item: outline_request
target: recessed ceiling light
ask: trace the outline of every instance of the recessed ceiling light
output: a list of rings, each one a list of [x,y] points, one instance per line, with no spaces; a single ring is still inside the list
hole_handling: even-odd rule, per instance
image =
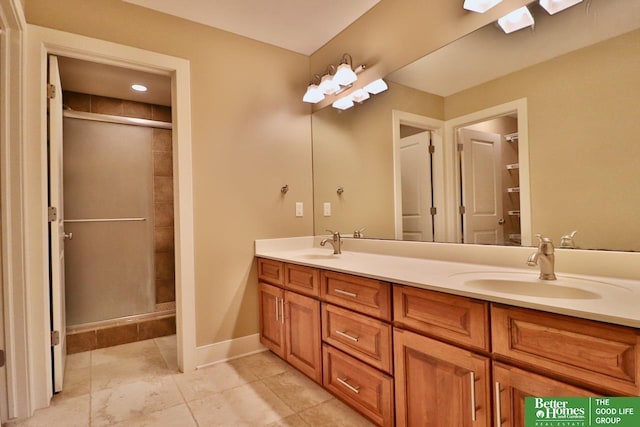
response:
[[[140,84],[134,84],[130,86],[132,87],[131,88],[136,91],[141,92],[145,92],[149,89],[145,86]]]

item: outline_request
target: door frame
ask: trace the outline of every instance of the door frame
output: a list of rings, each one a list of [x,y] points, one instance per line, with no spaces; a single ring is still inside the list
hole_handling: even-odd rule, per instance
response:
[[[31,119],[26,128],[26,141],[24,145],[25,195],[26,222],[31,224],[26,231],[27,277],[26,285],[29,301],[27,312],[29,340],[29,416],[36,409],[48,406],[52,396],[50,343],[48,246],[46,209],[47,205],[47,187],[46,144],[47,138],[46,85],[47,55],[52,54],[171,76],[172,94],[174,181],[176,308],[178,363],[181,371],[189,372],[195,369],[195,292],[192,172],[190,78],[190,64],[188,60],[101,40],[28,24],[25,51],[25,116]]]
[[[0,330],[4,344],[6,359],[5,371],[6,382],[0,383],[0,389],[6,390],[6,398],[0,410],[0,422],[26,414],[28,409],[28,365],[26,358],[28,345],[26,312],[28,299],[25,286],[25,258],[24,241],[25,225],[23,197],[23,145],[24,137],[23,92],[24,88],[22,71],[24,34],[27,26],[20,0],[0,0],[0,27],[3,31],[0,37],[0,118],[0,222],[1,268],[0,285],[3,296],[3,330]]]
[[[460,242],[461,219],[458,210],[458,205],[461,195],[458,183],[460,174],[460,166],[457,160],[456,135],[457,129],[470,125],[516,112],[517,116],[519,137],[518,142],[519,175],[520,197],[520,217],[522,246],[532,246],[531,201],[529,171],[529,151],[527,105],[527,98],[521,98],[513,101],[491,107],[449,120],[444,123],[445,142],[444,146],[445,164],[445,188],[447,208],[447,242]]]
[[[394,197],[394,218],[395,240],[403,240],[402,208],[401,167],[400,146],[401,142],[400,131],[400,125],[405,125],[431,132],[435,137],[432,142],[435,147],[434,160],[434,165],[440,165],[444,164],[444,151],[442,147],[444,122],[440,120],[403,111],[392,109],[393,165]],[[442,171],[433,170],[433,191],[434,203],[436,207],[445,206],[444,199],[444,184]],[[443,235],[445,225],[443,221],[437,220],[435,224],[434,240],[438,237]]]

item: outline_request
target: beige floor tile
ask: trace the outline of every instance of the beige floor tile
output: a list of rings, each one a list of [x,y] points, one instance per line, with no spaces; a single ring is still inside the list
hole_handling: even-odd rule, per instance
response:
[[[343,403],[335,399],[331,400],[314,407],[301,412],[298,415],[312,427],[324,427],[328,426],[337,427],[369,427],[374,425],[366,419]]]
[[[316,383],[299,372],[290,370],[280,374],[266,378],[262,380],[273,392],[291,408],[296,412],[312,407],[331,399],[333,396]]]
[[[141,417],[130,419],[114,425],[112,427],[198,427],[189,409],[185,403],[168,409],[157,411]]]
[[[98,365],[117,362],[119,363],[125,360],[142,358],[150,356],[153,357],[157,357],[158,353],[158,349],[153,340],[146,340],[91,351],[91,366],[94,367]]]
[[[56,397],[62,399],[66,399],[75,397],[90,393],[91,368],[89,367],[71,369],[67,366],[64,377],[63,390]]]
[[[227,363],[220,363],[185,374],[176,374],[174,378],[184,397],[187,402],[198,399],[201,399],[209,395],[259,380],[250,370],[243,366],[234,367]]]
[[[294,370],[291,366],[270,351],[266,351],[233,360],[227,363],[233,366],[240,367],[246,367],[251,372],[259,378],[264,378],[282,373],[287,371]]]
[[[7,427],[51,427],[55,426],[74,427],[85,427],[89,426],[89,418],[90,396],[86,393],[85,395],[73,398],[63,399],[59,399],[57,395],[52,401],[52,405],[50,407],[38,410],[31,418],[20,422],[14,422],[6,424]]]
[[[115,362],[99,364],[91,367],[91,391],[94,392],[105,389],[117,387],[126,384],[144,380],[148,381],[173,375],[175,371],[168,368],[162,357],[156,348],[156,354],[153,355],[148,353],[142,357],[134,357],[124,358]]]
[[[268,424],[264,427],[308,427],[309,425],[301,418],[297,415],[292,415],[288,417],[284,418],[273,423]]]
[[[65,369],[66,371],[76,369],[80,369],[90,367],[91,363],[91,354],[92,353],[89,351],[78,353],[66,355]]]
[[[205,398],[188,403],[200,427],[231,426],[250,426],[254,427],[267,425],[294,414],[292,410],[261,382],[256,382],[211,395]]]
[[[91,409],[91,418],[93,427],[109,425],[145,415],[184,403],[179,391],[172,378],[167,376],[149,381],[139,381],[108,389],[92,392]]]
[[[169,336],[157,338],[153,340],[158,348],[160,353],[166,364],[168,368],[176,372],[178,371],[177,354],[177,344],[176,335]]]

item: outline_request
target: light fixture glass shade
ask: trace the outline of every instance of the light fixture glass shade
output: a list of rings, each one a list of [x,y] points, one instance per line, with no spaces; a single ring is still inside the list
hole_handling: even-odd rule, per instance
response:
[[[331,95],[338,91],[340,88],[339,84],[336,82],[330,74],[325,74],[322,78],[319,87],[322,92],[326,95]]]
[[[333,79],[335,81],[342,86],[347,86],[353,83],[357,80],[357,76],[348,63],[343,64],[339,65]]]
[[[335,101],[332,105],[332,106],[337,109],[344,110],[354,107],[354,103],[350,96],[345,96]]]
[[[552,15],[563,10],[582,2],[584,0],[540,0],[540,4],[548,13]]]
[[[375,95],[384,91],[388,89],[388,85],[386,83],[383,79],[378,79],[366,85],[363,89],[367,92]]]
[[[508,34],[527,27],[533,26],[535,21],[529,10],[526,6],[524,6],[504,16],[498,20],[498,25],[502,28],[504,32]]]
[[[479,13],[483,13],[487,11],[495,6],[503,0],[465,0],[463,6],[464,9],[475,12]]]
[[[303,97],[303,102],[311,103],[315,104],[323,100],[325,97],[323,93],[319,88],[318,85],[312,84],[309,85],[305,94]]]
[[[354,102],[358,102],[359,103],[364,101],[370,98],[369,92],[364,90],[365,89],[358,89],[351,94],[351,98],[352,98]]]

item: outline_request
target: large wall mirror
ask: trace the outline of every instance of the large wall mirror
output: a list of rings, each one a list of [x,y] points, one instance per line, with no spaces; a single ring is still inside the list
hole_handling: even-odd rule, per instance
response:
[[[364,228],[363,235],[369,238],[512,245],[533,245],[537,232],[550,237],[559,245],[561,238],[577,229],[573,242],[576,248],[640,252],[640,3],[636,0],[588,0],[552,16],[535,4],[529,6],[536,21],[535,27],[507,34],[492,23],[386,76],[390,89],[344,112],[327,107],[312,114],[314,183],[314,214],[315,234],[323,236],[329,228],[347,235]]]

